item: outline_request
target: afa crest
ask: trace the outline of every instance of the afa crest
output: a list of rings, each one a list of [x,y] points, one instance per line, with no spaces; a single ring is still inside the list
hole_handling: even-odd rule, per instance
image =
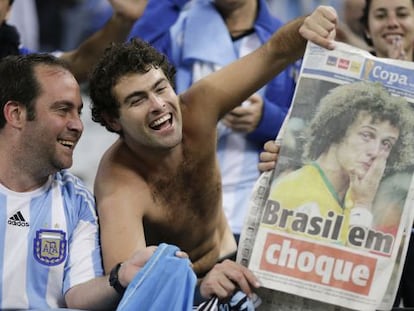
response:
[[[33,249],[35,259],[42,264],[50,266],[58,265],[64,261],[67,255],[67,247],[66,232],[59,230],[43,229],[36,232],[36,236],[34,240]]]

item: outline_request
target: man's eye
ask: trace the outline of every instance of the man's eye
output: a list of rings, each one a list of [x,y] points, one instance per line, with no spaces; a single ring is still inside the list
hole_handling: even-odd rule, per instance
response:
[[[66,114],[66,113],[70,112],[70,108],[66,107],[62,107],[57,110],[57,111],[62,114]]]
[[[373,135],[369,132],[361,132],[361,137],[362,135],[363,139],[367,140],[371,138],[372,136]]]
[[[393,146],[393,143],[390,141],[387,140],[383,142],[384,149],[387,151],[391,150]]]
[[[137,106],[141,104],[144,100],[144,98],[139,98],[135,99],[130,102],[130,106]]]

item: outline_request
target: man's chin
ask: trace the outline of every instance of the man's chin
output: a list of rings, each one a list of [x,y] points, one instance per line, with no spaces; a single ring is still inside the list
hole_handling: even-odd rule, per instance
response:
[[[72,167],[73,162],[72,160],[70,161],[66,161],[55,163],[54,167],[55,167],[57,171],[62,171],[60,170],[68,169]]]
[[[356,172],[356,175],[359,180],[363,179],[366,175],[368,171],[369,170],[360,170]]]

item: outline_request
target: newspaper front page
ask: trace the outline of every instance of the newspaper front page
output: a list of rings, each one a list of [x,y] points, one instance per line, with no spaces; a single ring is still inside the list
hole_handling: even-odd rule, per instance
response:
[[[259,310],[391,310],[397,290],[413,221],[414,121],[414,63],[378,58],[362,50],[337,42],[335,50],[329,51],[311,43],[307,46],[291,109],[277,140],[281,146],[275,171],[263,173],[256,184],[240,240],[237,261],[250,268],[260,279],[262,286],[258,293],[262,301]],[[390,98],[383,99],[383,90]]]

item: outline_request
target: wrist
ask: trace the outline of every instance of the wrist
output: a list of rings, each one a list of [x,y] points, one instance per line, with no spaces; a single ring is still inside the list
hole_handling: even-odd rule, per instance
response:
[[[114,266],[110,273],[109,278],[109,282],[110,286],[114,288],[118,294],[123,295],[126,289],[120,282],[119,277],[119,271],[122,265],[122,263],[118,263],[118,264]]]

